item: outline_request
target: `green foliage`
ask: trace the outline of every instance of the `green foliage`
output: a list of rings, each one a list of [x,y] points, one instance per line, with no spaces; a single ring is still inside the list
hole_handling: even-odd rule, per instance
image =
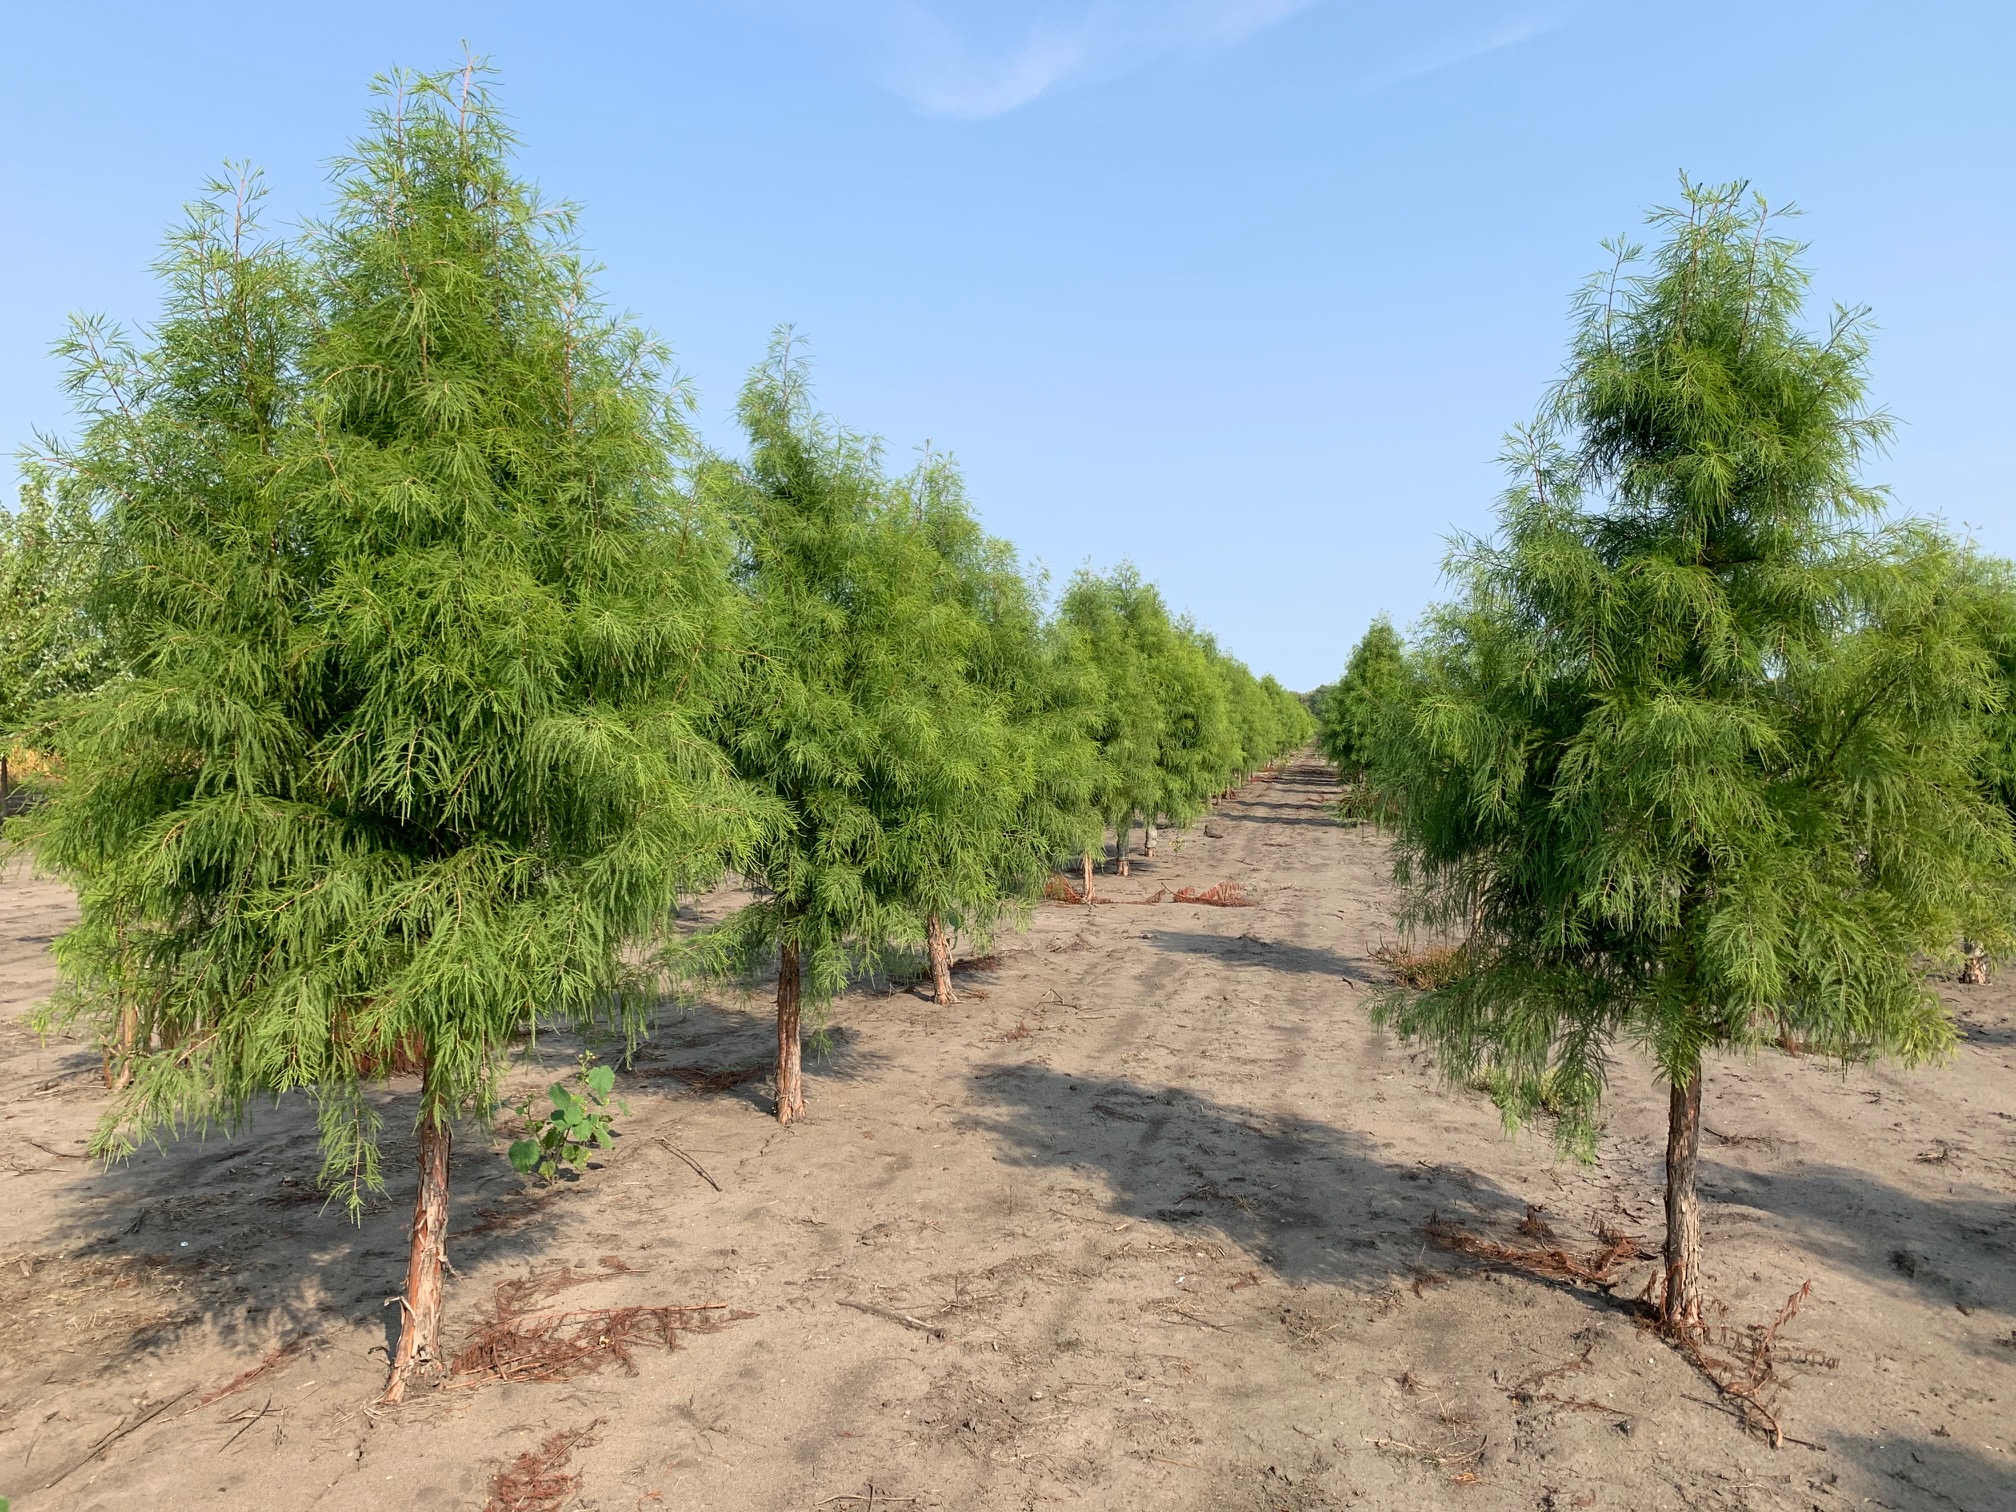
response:
[[[989,780],[1010,758],[1000,717],[965,676],[980,631],[952,588],[947,562],[912,515],[912,500],[884,476],[875,444],[827,424],[809,408],[803,362],[782,332],[767,364],[751,377],[740,402],[751,450],[746,465],[709,464],[704,485],[732,511],[741,537],[749,651],[713,713],[712,731],[742,777],[772,802],[775,817],[743,866],[761,894],[725,931],[732,959],[752,969],[776,949],[798,951],[814,1002],[830,997],[893,944],[920,936],[919,904],[976,890],[986,863],[978,853],[952,844],[972,827],[946,818],[970,802],[982,806],[978,824],[999,823],[999,792]]]
[[[1328,690],[1317,718],[1316,740],[1319,752],[1347,778],[1362,778],[1372,763],[1379,722],[1403,704],[1407,685],[1404,645],[1388,619],[1382,615],[1373,622],[1351,653],[1343,678]]]
[[[552,1083],[546,1094],[552,1109],[542,1116],[535,1116],[533,1099],[515,1105],[515,1110],[529,1127],[527,1137],[513,1142],[507,1151],[510,1164],[522,1174],[536,1174],[549,1185],[563,1166],[582,1171],[595,1151],[614,1149],[613,1125],[616,1114],[629,1115],[628,1104],[612,1097],[615,1075],[613,1068],[592,1063],[592,1057],[584,1053],[577,1075],[581,1090],[577,1094],[561,1082]]]
[[[1060,640],[1045,630],[1037,584],[1024,574],[1010,544],[984,534],[968,508],[960,475],[948,459],[934,456],[923,463],[903,486],[913,524],[940,560],[935,593],[957,611],[958,635],[943,629],[937,655],[957,659],[959,687],[942,693],[933,715],[940,726],[956,727],[973,763],[951,781],[920,789],[892,830],[884,885],[906,897],[919,922],[933,915],[981,944],[1002,919],[1036,900],[1057,861],[1097,843],[1099,821],[1091,800],[1097,750],[1090,733],[1096,686],[1060,652]]]
[[[708,884],[748,829],[748,809],[697,728],[732,609],[726,533],[675,472],[688,438],[658,344],[597,305],[564,208],[544,204],[510,172],[512,140],[480,79],[400,76],[383,85],[371,132],[339,166],[335,211],[296,248],[261,238],[256,179],[213,188],[161,260],[166,310],[145,348],[96,325],[79,326],[67,348],[88,428],[58,464],[106,521],[128,671],[80,699],[55,739],[69,779],[35,824],[39,858],[78,884],[83,919],[58,949],[71,992],[56,1014],[89,1013],[130,1074],[95,1143],[113,1153],[153,1130],[240,1120],[254,1097],[305,1088],[321,1106],[327,1178],[358,1190],[376,1180],[375,1121],[358,1089],[405,1059],[424,1067],[423,1121],[486,1105],[508,1043],[525,1023],[610,1021],[634,1033],[654,998],[623,952],[666,928],[681,890]]]
[[[1097,689],[1091,728],[1099,751],[1092,784],[1094,809],[1118,828],[1137,814],[1186,824],[1215,795],[1308,739],[1312,723],[1301,701],[1272,679],[1258,679],[1186,619],[1171,619],[1159,592],[1128,565],[1104,577],[1083,570],[1071,581],[1058,609],[1059,632],[1069,657]]]
[[[2016,569],[2005,561],[1969,551],[1959,561],[1955,587],[1964,597],[1975,638],[1992,661],[1995,698],[1984,702],[1979,712],[1982,725],[1981,780],[1989,796],[2004,808],[2016,813]]]
[[[1493,1076],[1513,1121],[1546,1102],[1563,1110],[1563,1139],[1586,1142],[1614,1040],[1642,1042],[1668,1078],[1687,1083],[1710,1048],[1754,1049],[1788,1035],[1846,1062],[1883,1054],[1923,1062],[1950,1048],[1952,1025],[1921,973],[1925,954],[2008,937],[2011,844],[2008,815],[1975,794],[1983,753],[1979,710],[2002,705],[1992,665],[1970,627],[1954,549],[1926,526],[1882,517],[1883,496],[1857,476],[1889,422],[1866,408],[1864,320],[1844,310],[1820,338],[1798,324],[1807,275],[1758,200],[1689,186],[1684,206],[1654,215],[1664,241],[1641,274],[1635,247],[1616,246],[1617,267],[1584,290],[1571,361],[1540,427],[1518,438],[1496,540],[1464,542],[1450,563],[1464,594],[1429,618],[1407,716],[1382,735],[1373,765],[1399,798],[1399,870],[1414,922],[1468,932],[1467,973],[1432,992],[1387,1000],[1382,1012],[1406,1034],[1433,1040],[1453,1077]]]
[[[104,556],[104,531],[90,511],[90,492],[67,475],[53,475],[47,465],[28,465],[17,511],[0,515],[0,738],[25,738],[32,747],[44,744],[46,726],[59,716],[65,698],[91,690],[108,675],[113,664],[112,637],[94,602]]]
[[[1157,590],[1126,565],[1104,578],[1082,569],[1070,582],[1057,611],[1068,651],[1096,684],[1096,713],[1091,725],[1098,752],[1092,783],[1092,804],[1103,820],[1119,821],[1139,811],[1155,812],[1163,794],[1162,733],[1169,718],[1160,666],[1173,655],[1174,630]]]

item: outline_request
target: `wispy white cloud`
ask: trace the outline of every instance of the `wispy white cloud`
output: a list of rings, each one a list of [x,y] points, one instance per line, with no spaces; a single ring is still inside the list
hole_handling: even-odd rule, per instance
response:
[[[1565,17],[1558,13],[1529,15],[1505,22],[1490,30],[1446,43],[1441,47],[1414,53],[1372,73],[1358,85],[1362,93],[1372,93],[1417,80],[1519,45],[1556,30],[1563,24]]]
[[[1062,85],[1120,76],[1167,55],[1232,47],[1319,0],[1089,0],[1045,7],[1003,32],[999,0],[984,7],[991,25],[961,24],[947,17],[945,4],[900,0],[887,13],[894,55],[886,80],[890,87],[930,113],[970,120],[1000,115],[1027,104]]]

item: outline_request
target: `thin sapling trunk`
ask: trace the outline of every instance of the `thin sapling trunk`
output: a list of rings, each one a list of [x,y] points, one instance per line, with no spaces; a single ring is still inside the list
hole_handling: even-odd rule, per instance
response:
[[[449,1210],[451,1134],[447,1114],[434,1095],[432,1064],[423,1074],[423,1114],[419,1130],[418,1181],[404,1294],[399,1298],[401,1327],[398,1344],[381,1404],[400,1403],[411,1380],[437,1374],[441,1366],[440,1331],[442,1308],[442,1281]]]
[[[1093,886],[1094,862],[1089,850],[1081,857],[1082,865],[1083,893],[1082,902],[1087,906],[1091,906],[1094,901]]]
[[[929,916],[927,930],[930,968],[934,985],[934,1001],[941,1006],[950,1006],[958,1001],[952,989],[950,949],[946,932],[939,916],[935,912]]]
[[[1958,977],[1958,983],[1965,985],[1987,985],[1990,979],[1986,952],[1972,940],[1962,940],[1964,959]]]
[[[787,943],[780,952],[780,965],[776,999],[777,1014],[776,1118],[786,1126],[805,1115],[802,1075],[801,974],[798,947]]]
[[[1702,1075],[1698,1068],[1686,1083],[1675,1082],[1671,1086],[1666,1164],[1666,1233],[1664,1251],[1665,1286],[1661,1303],[1661,1319],[1669,1329],[1685,1331],[1699,1327],[1701,1306],[1700,1278],[1701,1226],[1696,1178],[1701,1118]]]
[[[1116,839],[1114,861],[1114,872],[1120,876],[1129,876],[1128,861],[1128,853],[1133,821],[1132,811],[1130,810],[1116,822]]]

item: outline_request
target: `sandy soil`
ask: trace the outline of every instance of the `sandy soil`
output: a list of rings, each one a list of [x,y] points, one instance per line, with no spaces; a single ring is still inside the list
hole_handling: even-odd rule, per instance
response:
[[[762,1001],[711,1003],[667,1023],[622,1084],[633,1111],[617,1152],[578,1181],[527,1193],[487,1131],[465,1130],[458,1149],[449,1336],[463,1338],[501,1281],[575,1266],[566,1306],[718,1302],[754,1315],[573,1382],[428,1392],[397,1412],[373,1413],[411,1196],[410,1086],[386,1091],[388,1191],[358,1226],[316,1204],[313,1120],[290,1103],[237,1137],[184,1140],[105,1172],[78,1157],[104,1096],[94,1057],[78,1042],[37,1043],[21,1020],[53,980],[47,947],[73,913],[62,889],[16,875],[0,894],[0,1491],[21,1508],[481,1507],[499,1470],[556,1432],[578,1432],[570,1507],[609,1509],[1466,1508],[2015,1509],[2016,993],[1953,988],[1968,1042],[1948,1068],[1839,1072],[1787,1055],[1712,1067],[1703,1165],[1711,1286],[1732,1325],[1768,1319],[1803,1281],[1814,1289],[1788,1340],[1839,1363],[1788,1370],[1782,1450],[1745,1433],[1697,1370],[1642,1329],[1628,1300],[1650,1271],[1638,1261],[1611,1294],[1487,1268],[1423,1240],[1431,1214],[1515,1244],[1529,1206],[1577,1251],[1607,1223],[1657,1242],[1663,1095],[1638,1061],[1620,1060],[1598,1165],[1557,1164],[1544,1134],[1507,1140],[1493,1108],[1369,1026],[1365,1007],[1391,927],[1381,839],[1328,818],[1329,775],[1306,765],[1258,784],[1109,888],[1120,899],[1233,878],[1259,906],[1044,907],[950,1010],[906,992],[853,994],[834,1009],[830,1050],[810,1075],[811,1120],[787,1133],[766,1117],[760,1081],[710,1095],[655,1071],[760,1061],[770,1028]]]

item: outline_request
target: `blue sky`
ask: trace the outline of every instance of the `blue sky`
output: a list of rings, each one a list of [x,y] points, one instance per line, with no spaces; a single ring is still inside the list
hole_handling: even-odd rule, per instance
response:
[[[324,165],[361,126],[369,76],[391,65],[450,66],[466,40],[498,66],[532,178],[577,202],[609,296],[667,336],[700,389],[705,433],[728,446],[733,393],[778,321],[810,338],[823,407],[886,440],[898,466],[924,441],[959,456],[987,524],[1058,574],[1128,556],[1256,669],[1303,688],[1332,677],[1373,613],[1408,621],[1435,596],[1445,534],[1489,527],[1500,433],[1528,415],[1563,357],[1569,292],[1602,258],[1596,243],[1675,195],[1676,173],[1736,178],[1804,207],[1819,298],[1874,305],[1876,396],[1903,421],[1894,451],[1871,471],[1912,511],[1942,515],[1996,550],[2016,554],[2016,304],[2008,296],[2016,229],[2016,4],[1689,3],[1330,0],[675,0],[659,4],[104,5],[71,0],[0,15],[10,78],[0,97],[0,442],[68,423],[49,346],[72,309],[144,323],[155,299],[146,266],[183,200],[228,156],[265,166],[281,221],[325,203]]]

